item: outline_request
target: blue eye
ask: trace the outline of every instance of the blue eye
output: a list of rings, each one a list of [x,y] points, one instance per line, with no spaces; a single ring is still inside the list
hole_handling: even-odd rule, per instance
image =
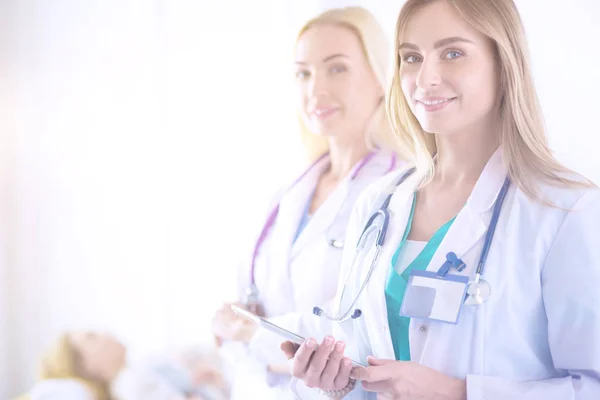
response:
[[[458,51],[450,51],[446,53],[445,58],[450,59],[454,59],[462,56],[462,53]]]
[[[408,54],[410,55],[406,55],[403,59],[403,61],[410,64],[410,63],[414,63],[421,62],[422,58],[420,56],[412,54]]]
[[[308,77],[309,76],[309,72],[308,71],[300,70],[301,71],[297,71],[296,74],[295,73],[297,79],[304,79]]]
[[[330,69],[331,72],[334,73],[342,73],[346,71],[347,70],[345,66],[332,66]]]

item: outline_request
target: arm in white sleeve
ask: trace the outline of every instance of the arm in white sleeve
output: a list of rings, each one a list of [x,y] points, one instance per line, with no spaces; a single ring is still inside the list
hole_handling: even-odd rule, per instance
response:
[[[239,245],[241,249],[239,252],[240,256],[236,263],[235,280],[236,296],[235,301],[242,303],[246,300],[247,292],[251,283],[251,265],[254,248],[259,237],[264,223],[281,197],[284,191],[283,189],[279,189],[272,197],[268,205],[261,213],[264,216],[250,236],[250,240],[241,240]],[[238,364],[243,360],[246,360],[249,354],[249,348],[245,343],[239,342],[228,341],[223,343],[219,349],[219,353],[227,366],[225,370],[235,370],[234,366]],[[257,366],[260,368],[267,368],[266,364]]]
[[[367,201],[370,190],[365,190],[355,204],[348,224],[345,241],[348,245],[344,247],[336,296],[330,307],[337,315],[340,311],[339,304],[345,285],[349,284],[347,293],[357,293],[358,280],[353,276],[348,276],[351,272],[354,276],[358,271],[351,271],[353,262],[355,257],[356,245],[369,214],[378,204],[373,201]],[[340,323],[333,323],[324,317],[316,317],[311,315],[302,317],[318,320],[318,329],[322,337],[330,333],[337,340],[345,341],[346,347],[346,356],[359,361],[360,349],[368,347],[366,340],[360,333],[359,324],[363,323],[361,318]],[[315,389],[309,388],[300,380],[294,378],[290,385],[299,400],[322,400],[326,398]],[[361,400],[368,399],[370,394],[363,390],[358,382],[352,391],[344,397],[344,400]],[[357,270],[365,266],[356,266]],[[317,329],[314,324],[312,329]],[[314,337],[319,335],[310,334]]]
[[[568,212],[549,252],[542,274],[543,299],[548,320],[548,336],[554,367],[564,373],[565,377],[552,379],[519,383],[497,378],[481,376],[467,376],[468,399],[502,400],[506,399],[519,400],[534,399],[557,400],[591,400],[600,398],[600,246],[597,242],[600,238],[600,198],[598,190],[590,190],[577,201],[572,211]]]

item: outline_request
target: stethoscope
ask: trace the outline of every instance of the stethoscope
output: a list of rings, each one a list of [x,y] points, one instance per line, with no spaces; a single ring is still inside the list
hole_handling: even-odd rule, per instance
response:
[[[256,285],[255,276],[255,267],[260,249],[266,239],[269,232],[276,220],[280,207],[279,201],[270,213],[264,224],[258,239],[255,245],[251,261],[250,276],[250,284],[246,291],[246,305],[258,307],[260,303],[259,293]],[[326,234],[328,246],[340,249],[344,247],[344,242],[343,238],[333,238],[329,235],[331,227],[334,225],[341,211],[348,200],[349,192],[340,206],[328,228]],[[304,171],[288,188],[285,192],[286,193],[295,187],[310,171],[330,154],[326,153],[321,156]],[[365,156],[354,170],[350,177],[350,181],[354,181],[370,160],[375,156],[375,152],[371,152]],[[384,174],[386,174],[394,170],[397,162],[397,158],[395,154],[390,155],[390,165]]]
[[[362,311],[355,307],[371,276],[385,241],[390,219],[389,204],[395,191],[391,191],[385,199],[382,205],[368,220],[358,240],[351,266],[338,300],[338,314],[330,315],[319,307],[313,307],[313,313],[318,316],[323,316],[332,321],[343,322],[349,319],[357,319],[362,315]],[[491,291],[489,283],[482,278],[485,262],[492,242],[501,209],[511,180],[507,177],[496,199],[490,224],[487,230],[483,247],[481,252],[474,279],[467,285],[467,296],[464,305],[481,305],[489,298]],[[341,313],[344,295],[348,289],[348,282],[354,274],[355,269],[358,265],[361,254],[366,254],[367,242],[372,233],[376,233],[374,252],[368,271],[353,300]],[[416,169],[412,168],[403,174],[396,183],[396,188],[402,184]],[[454,261],[463,262],[457,259]]]

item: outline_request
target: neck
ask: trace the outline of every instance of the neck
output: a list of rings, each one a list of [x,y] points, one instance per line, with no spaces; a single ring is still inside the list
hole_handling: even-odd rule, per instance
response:
[[[434,180],[442,183],[452,185],[466,183],[474,184],[478,179],[490,158],[499,147],[499,139],[497,135],[491,135],[489,131],[476,134],[468,134],[436,135],[437,148],[436,171]]]
[[[332,137],[329,141],[329,148],[330,166],[326,173],[331,178],[337,180],[344,179],[354,166],[368,154],[369,150],[363,140],[355,140],[344,142]]]

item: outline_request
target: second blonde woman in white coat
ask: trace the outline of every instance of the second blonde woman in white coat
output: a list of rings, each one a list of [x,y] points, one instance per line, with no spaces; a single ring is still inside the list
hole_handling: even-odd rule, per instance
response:
[[[351,7],[327,11],[306,23],[297,36],[294,63],[299,114],[303,133],[314,155],[320,155],[310,167],[275,199],[262,230],[257,229],[257,244],[240,271],[239,300],[250,309],[292,329],[297,315],[308,312],[315,306],[327,303],[335,294],[346,226],[355,201],[363,189],[375,180],[395,169],[399,162],[394,154],[386,149],[386,140],[391,131],[383,109],[387,58],[387,47],[384,32],[370,13],[362,8]],[[280,351],[278,338],[256,329],[233,314],[228,303],[216,313],[213,323],[216,340],[223,343],[235,365],[232,375],[232,398],[284,399],[293,397],[288,388],[289,375],[277,365],[287,365]]]

